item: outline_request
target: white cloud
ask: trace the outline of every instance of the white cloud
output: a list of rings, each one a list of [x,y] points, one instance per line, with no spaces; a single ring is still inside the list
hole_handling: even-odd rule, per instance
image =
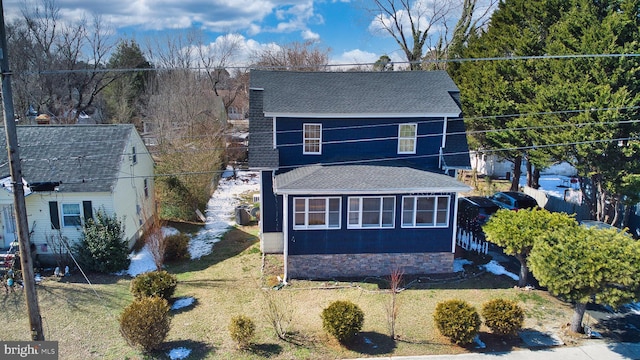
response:
[[[361,49],[355,49],[348,51],[344,52],[340,55],[338,57],[332,58],[330,62],[333,64],[354,64],[373,63],[380,57],[374,53],[360,50]]]
[[[303,30],[301,33],[304,40],[313,40],[315,41],[320,39],[320,35],[307,29],[308,30]]]
[[[132,27],[145,30],[184,29],[192,27],[199,27],[213,32],[246,31],[254,34],[264,30],[290,32],[306,30],[308,24],[320,23],[323,19],[314,13],[314,0],[308,0],[153,0],[120,0],[98,1],[74,0],[60,0],[55,3],[60,9],[61,20],[72,22],[85,18],[91,18],[92,14],[99,14],[115,28]],[[4,0],[4,6],[7,19],[14,19],[21,16],[20,11],[25,0]],[[288,24],[266,28],[263,23],[272,14],[276,16],[280,22]],[[39,0],[26,0],[30,7],[41,4]]]

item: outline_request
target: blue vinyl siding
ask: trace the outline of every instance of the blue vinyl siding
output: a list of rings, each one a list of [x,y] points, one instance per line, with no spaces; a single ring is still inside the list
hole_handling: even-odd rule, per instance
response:
[[[356,119],[314,119],[278,118],[276,122],[276,138],[280,156],[280,166],[297,166],[309,164],[356,161],[386,158],[393,159],[394,165],[411,167],[424,170],[437,169],[439,164],[438,154],[442,143],[443,119],[439,118]],[[322,155],[304,155],[302,145],[303,140],[302,127],[306,123],[322,123]],[[406,123],[418,123],[417,134],[417,146],[415,154],[398,154],[398,125]],[[365,141],[371,139],[383,139],[385,140]],[[381,161],[375,164],[383,164]],[[423,157],[415,156],[428,155]]]
[[[395,222],[394,228],[372,229],[347,229],[347,210],[348,196],[342,196],[341,228],[328,230],[292,230],[293,219],[291,214],[288,222],[289,226],[289,255],[318,254],[347,254],[370,253],[411,253],[434,252],[452,252],[453,223],[454,215],[449,216],[449,224],[447,228],[401,228],[401,213],[402,195],[396,195]],[[451,196],[449,212],[453,215],[455,199],[455,194],[443,194]],[[289,200],[289,207],[293,206],[293,195]]]
[[[282,206],[283,198],[281,195],[275,195],[273,192],[273,177],[271,171],[262,171],[261,174],[262,200],[261,198],[262,206],[260,213],[261,219],[263,223],[263,232],[281,232],[283,223],[282,218],[283,210]]]

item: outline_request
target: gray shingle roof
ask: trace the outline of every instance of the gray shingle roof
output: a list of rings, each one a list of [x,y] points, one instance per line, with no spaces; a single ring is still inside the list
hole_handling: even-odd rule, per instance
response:
[[[470,191],[469,187],[449,176],[441,174],[404,167],[365,165],[347,165],[327,166],[315,165],[298,168],[275,176],[274,189],[276,193],[299,194],[339,194],[391,193],[457,192]]]
[[[17,126],[17,132],[20,157],[22,161],[22,169],[23,177],[27,183],[48,182],[61,182],[60,191],[69,192],[110,192],[117,179],[123,153],[128,152],[125,147],[134,129],[133,125],[127,124],[118,125],[75,125],[53,126]],[[6,150],[0,152],[0,177],[10,176]],[[5,129],[1,127],[0,132],[0,142],[6,143]],[[142,153],[145,149],[137,149],[137,153]]]
[[[264,88],[264,113],[283,114],[432,114],[460,114],[461,109],[452,96],[460,91],[445,71],[344,72],[300,72],[252,70],[250,76],[251,88]]]

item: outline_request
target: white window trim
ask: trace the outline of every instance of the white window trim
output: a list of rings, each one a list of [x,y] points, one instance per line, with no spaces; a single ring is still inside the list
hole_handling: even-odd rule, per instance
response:
[[[417,143],[417,131],[418,127],[417,123],[403,123],[398,125],[398,140],[397,153],[400,154],[414,154],[416,153]],[[401,136],[401,130],[403,126],[413,126],[415,129],[414,135],[411,139],[411,137]],[[413,149],[410,151],[401,151],[401,146],[402,140],[413,140]]]
[[[396,205],[396,196],[361,196],[359,197],[349,197],[347,200],[347,229],[395,229]],[[372,198],[380,199],[379,218],[379,222],[378,226],[363,226],[362,223],[363,199],[369,199]],[[393,199],[393,216],[392,221],[390,226],[382,226],[383,210],[383,203],[385,198],[389,198]],[[351,224],[349,220],[351,212],[350,205],[352,199],[359,199],[358,210],[358,224]]]
[[[451,197],[448,195],[430,195],[426,196],[414,195],[404,196],[402,198],[401,223],[401,228],[448,228],[449,226],[451,214],[450,213]],[[438,201],[434,202],[433,220],[433,224],[416,224],[416,204],[418,198],[447,198],[447,203],[446,220],[444,225],[438,224],[437,221],[438,209],[437,207]],[[405,224],[404,215],[405,217],[404,205],[405,201],[410,200],[408,199],[413,199],[413,206],[411,224]]]
[[[293,199],[293,222],[292,220],[294,230],[341,230],[342,210],[342,201],[341,197],[297,197]],[[325,225],[309,225],[309,200],[318,200],[323,198],[325,201]],[[339,207],[337,212],[339,216],[337,226],[330,226],[329,222],[330,218],[329,203],[331,199],[337,199]],[[296,200],[304,200],[305,225],[296,225]]]
[[[73,227],[82,226],[82,221],[83,223],[82,216],[83,218],[82,209],[82,204],[80,203],[61,203],[60,206],[60,218],[63,227]],[[79,210],[78,214],[77,215],[80,220],[80,224],[66,224],[65,217],[70,216],[77,216],[75,215],[77,214],[65,214],[64,209],[64,205],[77,205]]]
[[[318,155],[322,154],[322,124],[320,123],[304,123],[303,126],[303,144],[302,142],[303,150],[303,154],[308,155]],[[320,135],[318,138],[307,138],[306,135],[306,127],[309,126],[318,126]],[[307,140],[318,140],[319,143],[318,148],[318,152],[316,152],[306,151],[306,144]]]

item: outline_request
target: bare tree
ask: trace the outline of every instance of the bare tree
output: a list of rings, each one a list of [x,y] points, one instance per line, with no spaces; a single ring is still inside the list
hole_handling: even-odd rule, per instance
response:
[[[372,5],[367,8],[374,16],[374,21],[380,30],[392,36],[399,46],[408,62],[411,70],[417,70],[422,69],[426,51],[426,58],[431,62],[447,58],[450,45],[466,41],[467,37],[480,26],[484,24],[491,9],[498,0],[491,0],[480,14],[476,14],[478,0],[451,0],[431,1],[409,0],[374,0]],[[448,32],[452,22],[456,24],[452,33]],[[459,14],[458,21],[452,21],[451,17]]]
[[[391,297],[389,302],[386,307],[387,317],[387,323],[389,331],[389,336],[393,339],[395,339],[396,333],[396,322],[400,307],[399,302],[397,296],[403,289],[401,288],[403,280],[404,271],[399,268],[394,268],[389,276],[389,290]]]
[[[82,112],[91,112],[98,95],[110,81],[110,76],[104,70],[105,61],[114,44],[110,36],[110,32],[102,19],[96,15],[90,20],[83,18],[75,22],[62,21],[55,0],[39,0],[41,2],[23,6],[21,19],[17,20],[10,25],[10,51],[14,51],[11,57],[15,71],[19,74],[16,78],[16,102],[23,111],[31,105],[41,112],[47,112],[57,117],[62,122],[74,122]]]
[[[198,39],[197,48],[200,63],[207,76],[216,96],[220,96],[223,102],[225,110],[228,114],[230,108],[233,107],[236,100],[244,96],[247,97],[246,84],[245,78],[248,70],[234,69],[234,73],[230,73],[227,68],[235,61],[239,54],[242,39],[234,34],[226,34],[210,44],[205,44],[202,36]]]
[[[266,48],[253,55],[255,66],[275,70],[313,71],[323,71],[327,69],[330,49],[321,47],[312,41],[306,41],[302,43],[294,42],[280,46],[276,45]]]

